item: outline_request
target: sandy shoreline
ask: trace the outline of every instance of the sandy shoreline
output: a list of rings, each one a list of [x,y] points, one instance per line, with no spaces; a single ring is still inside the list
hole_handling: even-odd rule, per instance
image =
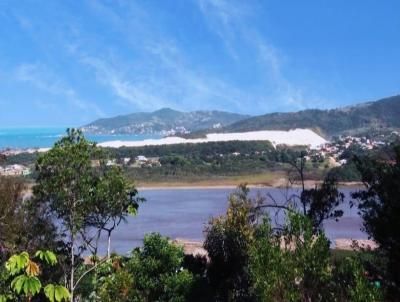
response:
[[[163,183],[162,185],[154,184],[142,184],[137,187],[138,191],[155,190],[183,190],[202,189],[206,189],[210,190],[215,189],[234,189],[238,186],[233,184],[219,185],[212,185],[192,184],[188,184],[182,183],[178,185],[174,183],[170,185]],[[359,182],[341,182],[338,184],[339,188],[351,188],[358,189],[363,187],[363,183]],[[247,187],[251,189],[271,189],[284,188],[286,187],[281,185],[279,186],[258,184],[248,184]],[[323,181],[306,181],[306,188],[312,188],[316,185],[321,183]],[[294,188],[300,188],[300,185],[296,184],[290,187]]]

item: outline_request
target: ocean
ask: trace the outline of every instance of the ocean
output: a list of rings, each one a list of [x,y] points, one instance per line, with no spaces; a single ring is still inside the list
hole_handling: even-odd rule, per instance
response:
[[[49,148],[66,133],[66,127],[38,127],[24,128],[0,128],[0,150],[8,148],[14,149],[31,148]],[[103,142],[116,140],[129,141],[137,141],[147,139],[161,138],[161,135],[85,135],[88,139],[99,143]]]

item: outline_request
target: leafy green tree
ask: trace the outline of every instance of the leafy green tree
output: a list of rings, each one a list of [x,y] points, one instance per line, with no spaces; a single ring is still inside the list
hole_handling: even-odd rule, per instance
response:
[[[381,301],[382,292],[368,277],[366,270],[359,259],[346,257],[343,261],[332,262],[329,247],[329,242],[322,231],[314,235],[312,222],[305,216],[290,210],[287,215],[287,220],[281,231],[271,227],[270,219],[266,216],[263,222],[257,229],[254,242],[251,247],[250,258],[250,269],[253,285],[259,301]]]
[[[49,301],[53,302],[55,301],[59,302],[68,300],[70,296],[69,292],[64,286],[50,283],[44,286],[38,276],[41,274],[40,264],[32,259],[26,251],[21,253],[12,255],[7,262],[5,266],[10,279],[11,279],[10,287],[7,293],[0,295],[0,301],[14,300],[22,296],[26,297],[27,301],[31,301],[32,297],[36,296],[42,291]],[[47,265],[53,266],[57,264],[57,259],[55,254],[50,251],[40,251],[40,250],[35,253],[35,257]]]
[[[104,154],[101,149],[97,147],[95,143],[87,141],[80,130],[68,129],[67,135],[57,142],[51,150],[39,156],[37,163],[37,177],[34,192],[36,204],[45,208],[56,217],[62,227],[62,232],[67,235],[66,241],[69,246],[69,288],[71,295],[71,301],[74,301],[74,291],[84,276],[94,269],[84,272],[79,276],[75,275],[76,268],[79,263],[76,258],[89,246],[96,250],[98,249],[92,245],[97,243],[98,234],[106,227],[108,218],[112,219],[125,213],[108,211],[118,211],[111,206],[128,200],[128,206],[117,208],[123,211],[133,205],[129,202],[134,202],[127,191],[127,185],[122,176],[120,170],[109,170],[105,172],[100,168],[93,166],[91,160],[97,159],[104,160]],[[98,228],[94,233],[87,230],[93,227]],[[94,216],[99,219],[94,223]],[[99,221],[104,222],[101,226]]]
[[[282,230],[278,232],[272,228],[269,218],[266,217],[257,230],[255,239],[250,251],[250,269],[255,291],[260,301],[326,301],[327,299],[325,287],[329,280],[329,242],[322,233],[316,236],[313,235],[312,222],[307,218],[294,212],[288,212],[288,219]]]
[[[109,268],[112,263],[112,273],[101,279],[103,283],[100,287],[99,297],[101,301],[117,301],[133,301],[186,301],[191,290],[193,279],[192,274],[182,267],[184,255],[182,248],[168,242],[168,239],[162,237],[158,234],[153,233],[145,236],[144,241],[144,246],[133,251],[131,257],[121,262],[108,262]]]
[[[107,235],[107,257],[109,258],[111,254],[111,237],[112,233],[121,222],[125,221],[127,214],[136,215],[138,210],[139,202],[143,202],[145,199],[137,197],[138,191],[127,182],[120,168],[118,167],[109,167],[101,165],[97,176],[98,178],[95,182],[96,195],[94,201],[95,205],[89,214],[85,225],[97,229],[96,244],[92,245],[94,248],[93,253],[97,255],[97,242],[102,231],[105,231]]]
[[[251,290],[250,278],[248,268],[249,254],[249,250],[254,238],[254,231],[258,216],[258,212],[257,207],[264,201],[260,198],[252,199],[248,196],[249,190],[245,185],[241,185],[235,193],[231,194],[229,198],[229,205],[226,215],[211,220],[205,230],[206,236],[204,246],[208,253],[210,260],[208,275],[212,287],[215,289],[218,301],[250,301],[254,300]]]
[[[333,268],[331,285],[334,296],[340,301],[370,302],[382,301],[382,291],[370,280],[366,276],[366,271],[359,259],[355,257],[346,257]]]
[[[385,280],[389,290],[389,294],[392,299],[397,299],[400,295],[400,211],[400,146],[394,147],[394,158],[390,161],[382,161],[365,157],[355,159],[356,164],[362,176],[366,189],[354,193],[352,197],[357,199],[366,232],[378,243],[379,247],[378,253],[387,260],[386,270],[381,272]]]

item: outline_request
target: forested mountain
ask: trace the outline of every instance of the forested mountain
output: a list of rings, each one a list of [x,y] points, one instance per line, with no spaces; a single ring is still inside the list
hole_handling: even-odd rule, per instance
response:
[[[212,132],[239,132],[263,130],[288,130],[298,128],[309,128],[326,137],[343,134],[365,134],[375,132],[396,130],[400,129],[400,95],[371,102],[340,108],[327,110],[311,109],[296,112],[282,113],[271,113],[254,117],[238,114],[219,111],[204,111],[182,112],[166,108],[149,113],[145,112],[100,119],[81,128],[86,132],[100,134],[160,134],[164,135],[193,133],[188,136],[197,136]]]
[[[180,133],[188,133],[204,129],[217,129],[230,124],[249,117],[248,115],[244,115],[219,111],[202,111],[184,112],[173,110],[168,108],[164,108],[153,112],[142,112],[108,118],[99,119],[83,127],[82,130],[87,133],[104,134],[160,134],[164,135]]]
[[[298,128],[309,128],[327,137],[334,135],[345,134],[355,134],[368,133],[372,131],[391,130],[400,129],[400,95],[382,99],[374,102],[370,102],[347,107],[328,110],[321,110],[313,109],[287,113],[273,113],[257,116],[242,120],[217,130],[219,132],[240,132],[262,130],[286,130]],[[213,128],[207,132],[214,132]]]

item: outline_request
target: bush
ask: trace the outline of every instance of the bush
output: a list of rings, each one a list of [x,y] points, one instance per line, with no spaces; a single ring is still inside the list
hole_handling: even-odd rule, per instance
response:
[[[314,237],[312,224],[309,219],[299,214],[289,213],[287,222],[282,231],[277,232],[272,229],[269,218],[265,218],[263,222],[256,232],[256,239],[251,249],[250,258],[250,268],[252,279],[254,283],[254,288],[260,301],[323,301],[327,300],[327,296],[326,285],[329,280],[329,262],[330,258],[329,251],[329,242],[322,233]]]
[[[115,263],[113,267],[113,272],[102,278],[103,283],[99,288],[99,297],[101,301],[177,301],[175,302],[185,301],[191,290],[193,281],[193,275],[187,270],[182,267],[184,256],[182,248],[168,242],[167,238],[162,237],[158,234],[153,233],[145,236],[143,248],[137,248],[132,252],[132,256],[121,263]]]
[[[257,206],[263,200],[253,200],[248,197],[249,190],[244,186],[240,186],[237,192],[233,194],[229,197],[229,206],[226,215],[210,221],[205,231],[206,235],[204,246],[208,253],[210,260],[208,275],[211,285],[214,289],[218,300],[225,301],[253,301],[254,297],[251,291],[251,283],[248,268],[249,254],[249,250],[254,238],[254,228],[257,221]]]

